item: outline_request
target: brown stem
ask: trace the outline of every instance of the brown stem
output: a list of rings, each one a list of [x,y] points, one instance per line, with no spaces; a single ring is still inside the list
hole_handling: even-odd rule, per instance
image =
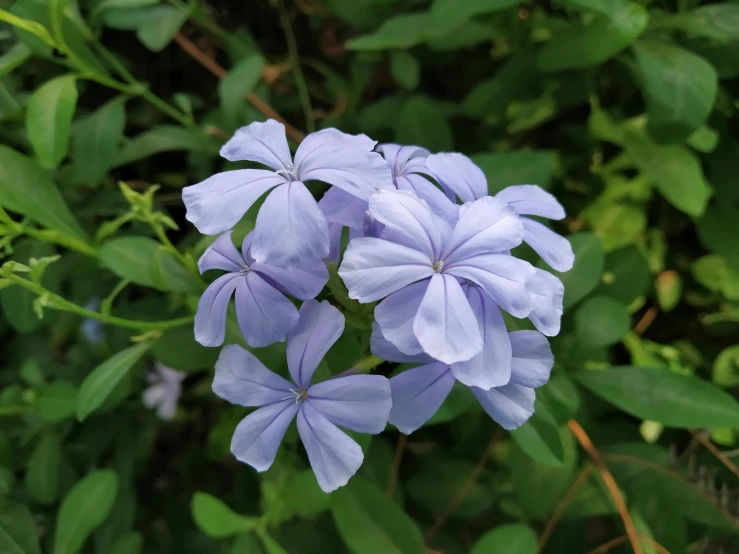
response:
[[[586,481],[590,474],[592,467],[590,464],[586,464],[582,469],[565,494],[555,510],[551,518],[547,523],[540,537],[538,545],[538,553],[542,550],[548,541],[567,507],[574,497],[576,493]]]
[[[394,456],[393,463],[386,491],[386,497],[390,499],[393,497],[397,483],[399,472],[399,470],[403,457],[407,443],[407,435],[400,433],[397,443]]]
[[[635,335],[640,336],[647,330],[652,323],[656,317],[658,313],[658,309],[653,306],[648,309],[640,320],[636,325],[633,330]]]
[[[689,431],[693,436],[698,441],[707,449],[724,465],[736,476],[739,477],[739,469],[722,451],[718,450],[715,446],[702,432],[694,430]]]

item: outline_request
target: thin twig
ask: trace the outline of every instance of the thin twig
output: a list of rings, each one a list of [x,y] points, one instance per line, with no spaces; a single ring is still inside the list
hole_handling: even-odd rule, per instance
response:
[[[475,466],[462,486],[457,493],[451,500],[442,514],[438,516],[432,527],[426,534],[424,538],[427,543],[434,538],[445,522],[447,518],[451,515],[465,497],[483,469],[492,451],[494,445],[498,440],[501,433],[500,427],[496,432]]]
[[[393,462],[386,491],[386,496],[389,500],[393,497],[397,483],[399,472],[399,470],[407,444],[407,435],[400,433],[396,446]]]
[[[604,482],[609,491],[620,514],[628,537],[631,543],[634,554],[643,554],[643,550],[638,540],[638,535],[627,507],[616,482],[605,463],[600,453],[594,445],[587,434],[577,421],[572,419],[568,421],[568,426],[580,444],[587,452],[593,461],[599,471]]]
[[[587,554],[603,554],[611,550],[616,547],[629,541],[629,535],[624,535],[613,539],[588,552]],[[639,534],[638,536],[639,540],[648,542],[660,554],[670,554],[670,552],[663,546],[647,535]]]
[[[181,33],[177,33],[174,39],[177,44],[188,54],[201,64],[207,70],[220,79],[224,78],[228,72],[213,59],[201,50],[191,41]],[[274,119],[282,123],[285,127],[287,136],[297,142],[301,142],[304,138],[304,134],[291,125],[276,111],[253,92],[249,92],[246,96],[247,101],[251,103],[255,108],[268,118]]]
[[[538,553],[542,550],[548,541],[565,510],[572,500],[577,492],[590,475],[593,466],[587,463],[582,469],[567,491],[558,505],[549,521],[547,523],[540,537],[538,545]]]
[[[697,440],[702,444],[724,465],[736,476],[739,477],[739,469],[729,458],[725,453],[717,449],[713,443],[700,431],[692,430],[690,432],[696,440]]]
[[[655,306],[651,306],[636,325],[633,330],[635,335],[640,336],[647,330],[652,323],[658,314],[658,310]]]

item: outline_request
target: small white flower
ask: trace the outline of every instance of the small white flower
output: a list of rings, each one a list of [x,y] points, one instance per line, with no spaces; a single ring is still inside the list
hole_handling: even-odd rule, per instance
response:
[[[178,400],[181,394],[181,383],[187,375],[184,373],[165,366],[159,362],[155,362],[155,369],[147,374],[146,379],[151,385],[145,389],[142,395],[142,401],[145,407],[152,409],[156,408],[157,414],[161,420],[170,421],[174,419],[176,412]]]

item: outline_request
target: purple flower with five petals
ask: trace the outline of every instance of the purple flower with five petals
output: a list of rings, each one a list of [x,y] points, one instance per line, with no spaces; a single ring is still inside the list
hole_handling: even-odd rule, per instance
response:
[[[547,339],[538,331],[516,331],[509,334],[510,380],[506,384],[485,390],[473,386],[469,388],[488,415],[506,430],[512,430],[525,423],[534,412],[535,389],[545,384],[549,378],[554,359]],[[393,406],[388,420],[406,435],[416,430],[432,417],[446,399],[455,383],[455,373],[453,368],[424,354],[407,355],[399,351],[386,339],[375,324],[371,339],[371,351],[379,357],[388,361],[418,363],[423,365],[407,370],[390,379]]]
[[[361,465],[364,457],[360,446],[336,426],[341,426],[357,432],[377,434],[385,429],[392,402],[389,382],[385,377],[374,375],[350,375],[331,379],[311,385],[312,376],[325,354],[344,331],[344,318],[338,310],[325,301],[308,300],[301,307],[300,320],[287,338],[287,363],[293,383],[268,370],[254,355],[235,344],[224,347],[217,362],[213,389],[215,393],[233,404],[259,408],[241,421],[235,430],[230,449],[237,459],[250,465],[258,471],[265,471],[271,466],[289,424],[297,416],[298,431],[321,490],[330,492],[346,484]]]
[[[349,135],[334,129],[325,129],[308,135],[298,147],[293,164],[283,125],[273,120],[240,128],[221,150],[221,155],[230,161],[251,161],[267,165],[271,170],[245,169],[222,172],[183,190],[183,200],[187,208],[187,217],[203,234],[217,234],[231,229],[260,197],[271,190],[257,216],[251,253],[258,262],[291,269],[327,257],[329,253],[329,237],[327,220],[304,183],[313,180],[323,181],[365,201],[377,188],[392,188],[390,170],[380,155],[372,151],[376,143],[364,135]]]
[[[468,281],[477,284],[502,308],[517,317],[527,317],[532,310],[533,300],[527,288],[527,281],[536,274],[531,265],[510,255],[509,250],[522,243],[523,227],[515,210],[502,201],[491,197],[486,197],[461,207],[459,220],[454,227],[432,212],[427,203],[407,191],[383,191],[370,198],[369,213],[384,227],[380,238],[371,237],[354,239],[348,244],[339,273],[348,289],[350,297],[364,303],[384,299],[375,309],[375,316],[383,335],[403,353],[412,354],[423,352],[447,364],[468,361],[483,350],[484,343],[475,313],[461,285]]]
[[[253,347],[262,347],[285,340],[289,331],[298,323],[298,309],[284,294],[303,300],[314,298],[322,289],[328,280],[328,273],[323,260],[314,261],[299,269],[287,269],[255,261],[252,252],[252,233],[248,234],[243,241],[241,254],[234,247],[230,231],[220,236],[205,252],[197,263],[201,273],[211,269],[219,269],[229,272],[212,282],[200,298],[195,319],[195,339],[205,346],[218,346],[223,344],[227,311],[231,296],[235,295],[237,321],[247,343]]]

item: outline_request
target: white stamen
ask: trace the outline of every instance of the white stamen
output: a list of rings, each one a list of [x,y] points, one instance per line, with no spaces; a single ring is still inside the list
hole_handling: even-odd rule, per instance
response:
[[[439,273],[441,273],[443,269],[444,263],[444,261],[440,260],[433,264],[433,268],[434,272]]]

